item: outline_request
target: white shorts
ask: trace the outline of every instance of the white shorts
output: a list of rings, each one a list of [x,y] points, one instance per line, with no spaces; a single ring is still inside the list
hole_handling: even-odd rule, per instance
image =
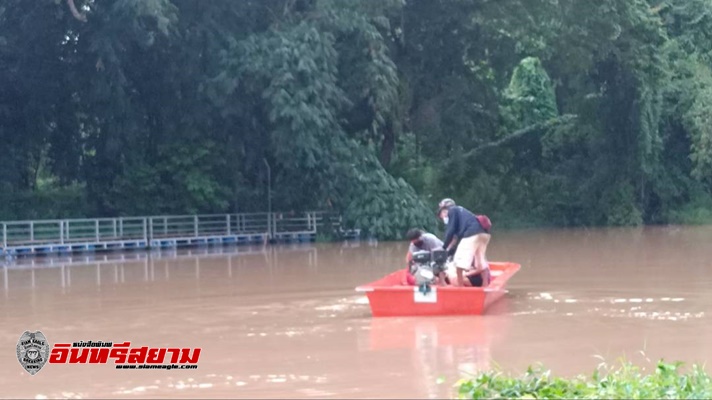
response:
[[[473,268],[473,263],[475,255],[476,245],[476,235],[468,237],[461,239],[453,258],[454,263],[456,267],[465,270],[469,270]]]

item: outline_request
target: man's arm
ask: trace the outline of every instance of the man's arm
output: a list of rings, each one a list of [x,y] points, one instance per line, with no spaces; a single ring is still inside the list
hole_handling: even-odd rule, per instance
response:
[[[407,252],[406,259],[406,271],[407,271],[409,275],[410,273],[411,266],[413,262],[412,259],[413,253],[409,247],[409,251]]]
[[[413,253],[419,250],[414,244],[410,243],[409,245],[408,252],[411,257]]]
[[[459,212],[457,212],[455,207],[452,207],[448,213],[449,222],[447,225],[443,247],[448,251],[450,247],[454,247],[450,245],[457,242],[452,240],[459,226]]]
[[[454,256],[457,247],[459,242],[459,238],[457,235],[453,235],[453,237],[451,243],[449,247],[444,249],[448,252],[449,257],[450,256]]]

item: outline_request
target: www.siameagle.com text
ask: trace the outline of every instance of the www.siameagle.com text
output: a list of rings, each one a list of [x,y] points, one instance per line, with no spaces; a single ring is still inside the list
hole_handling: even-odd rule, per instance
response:
[[[160,365],[150,365],[144,364],[140,365],[128,364],[121,365],[116,365],[115,368],[118,369],[164,369],[168,370],[175,369],[197,369],[199,365],[178,365],[174,364]]]

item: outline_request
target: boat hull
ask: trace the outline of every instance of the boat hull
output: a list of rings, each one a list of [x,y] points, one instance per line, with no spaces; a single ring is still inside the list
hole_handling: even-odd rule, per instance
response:
[[[360,286],[355,290],[365,293],[368,299],[373,317],[412,316],[476,315],[484,314],[488,308],[504,296],[507,292],[505,287],[509,279],[521,269],[520,264],[505,262],[490,262],[492,277],[490,285],[485,288],[438,286],[431,287],[431,292],[424,294],[419,291],[418,287],[402,285],[405,270],[399,270],[371,283]]]

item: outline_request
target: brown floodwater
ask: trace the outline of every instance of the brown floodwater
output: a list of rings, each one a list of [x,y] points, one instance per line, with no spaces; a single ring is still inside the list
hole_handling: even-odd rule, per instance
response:
[[[2,268],[2,310],[0,314],[0,383],[3,398],[145,398],[149,397],[212,398],[449,398],[455,380],[477,370],[496,367],[517,373],[538,362],[565,376],[592,372],[602,359],[610,363],[623,356],[644,366],[660,358],[703,363],[712,358],[712,314],[712,227],[653,227],[637,229],[577,230],[536,230],[494,233],[487,255],[490,260],[519,262],[523,269],[509,281],[509,294],[482,317],[372,318],[366,298],[353,289],[403,266],[406,243],[369,242],[202,249],[126,253],[111,260],[104,256],[45,259],[15,261]],[[16,359],[16,344],[24,330],[42,330],[51,344],[81,341],[130,341],[133,346],[202,348],[197,370],[116,370],[112,364],[47,364],[33,377],[24,371]]]

